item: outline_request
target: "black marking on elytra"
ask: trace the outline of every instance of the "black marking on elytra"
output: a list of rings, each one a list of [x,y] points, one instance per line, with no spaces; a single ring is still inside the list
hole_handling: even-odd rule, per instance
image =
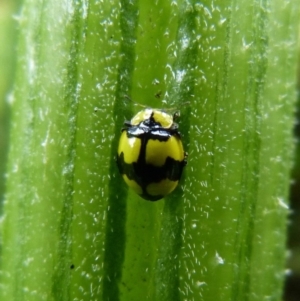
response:
[[[180,135],[177,123],[173,123],[170,128],[163,128],[159,122],[155,121],[153,112],[149,119],[144,120],[137,125],[132,125],[130,121],[125,121],[122,131],[126,130],[128,138],[135,138],[141,140],[141,146],[138,161],[133,163],[129,164],[124,161],[124,156],[123,151],[117,158],[117,163],[120,173],[127,176],[130,180],[134,180],[142,188],[143,192],[141,196],[145,199],[151,201],[156,201],[164,197],[164,195],[151,195],[147,193],[146,188],[150,183],[158,183],[164,179],[168,179],[172,181],[177,181],[180,179],[183,169],[187,162],[186,159],[186,154],[183,161],[178,161],[170,157],[167,157],[164,166],[155,166],[151,164],[146,164],[146,148],[149,140],[157,140],[161,142],[166,142],[172,136],[177,136],[180,140]]]
[[[160,199],[164,196],[155,196],[147,194],[146,188],[149,184],[154,183],[158,183],[164,179],[168,179],[172,181],[177,181],[180,179],[183,169],[186,164],[186,160],[180,161],[175,160],[171,157],[167,157],[164,166],[155,166],[151,164],[146,164],[146,149],[148,141],[150,140],[156,139],[160,141],[167,141],[172,134],[164,129],[156,130],[151,130],[142,134],[139,131],[138,135],[133,135],[137,129],[131,128],[127,130],[131,133],[126,133],[130,137],[134,136],[137,139],[141,139],[141,147],[138,159],[138,161],[133,163],[129,164],[124,161],[124,156],[123,152],[119,155],[117,159],[117,163],[119,170],[122,175],[126,174],[127,177],[131,180],[135,180],[139,186],[143,189],[142,197],[146,199],[151,201],[155,201]]]

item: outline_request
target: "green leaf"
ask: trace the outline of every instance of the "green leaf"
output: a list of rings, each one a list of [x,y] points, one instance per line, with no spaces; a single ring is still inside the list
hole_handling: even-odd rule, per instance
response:
[[[6,198],[3,217],[0,292],[0,300],[53,300],[57,301],[76,300],[171,300],[280,300],[284,275],[286,227],[288,188],[293,149],[292,131],[295,96],[297,35],[299,6],[296,0],[283,2],[277,1],[214,1],[73,1],[69,2],[28,0],[24,5],[20,19],[20,33],[17,74],[12,106],[11,135]],[[189,160],[180,185],[173,194],[158,202],[147,202],[128,190],[117,170],[115,159],[122,124],[138,110],[127,97],[143,105],[181,111],[180,129]]]

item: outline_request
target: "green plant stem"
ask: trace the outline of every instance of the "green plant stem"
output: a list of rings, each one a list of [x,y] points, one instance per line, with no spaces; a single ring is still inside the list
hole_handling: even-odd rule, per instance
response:
[[[297,58],[296,54],[299,5],[297,1],[221,1],[90,1],[47,1],[27,0],[20,17],[20,36],[18,58],[18,68],[12,105],[11,136],[2,231],[0,286],[0,299],[14,301],[65,301],[69,300],[106,301],[148,300],[167,301],[230,300],[234,301],[281,300],[284,275],[286,225],[288,202],[289,174],[292,162],[293,144],[292,134]],[[124,121],[130,119],[137,110],[126,96],[144,105],[181,110],[180,128],[184,145],[189,154],[187,167],[179,187],[173,194],[158,202],[146,202],[127,189],[114,164],[119,135]]]

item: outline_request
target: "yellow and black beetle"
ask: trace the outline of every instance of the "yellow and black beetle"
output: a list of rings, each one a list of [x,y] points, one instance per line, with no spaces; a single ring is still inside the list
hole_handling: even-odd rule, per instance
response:
[[[118,150],[117,163],[120,172],[127,185],[143,198],[150,201],[157,201],[172,192],[176,187],[181,176],[183,169],[187,162],[186,160],[187,156],[184,151],[177,125],[174,121],[179,114],[171,115],[161,110],[148,108],[141,111],[134,116],[130,121],[126,121],[120,138]]]

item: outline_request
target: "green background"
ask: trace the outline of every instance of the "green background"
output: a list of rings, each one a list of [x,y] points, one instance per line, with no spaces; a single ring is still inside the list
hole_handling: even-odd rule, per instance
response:
[[[299,6],[296,1],[283,2],[251,1],[186,2],[150,1],[72,2],[68,4],[52,1],[26,1],[21,14],[15,2],[2,2],[5,30],[1,31],[1,39],[5,41],[1,56],[1,91],[4,99],[15,82],[14,92],[8,97],[9,102],[1,102],[3,120],[3,138],[7,136],[8,103],[12,111],[9,161],[7,167],[6,202],[2,226],[1,297],[11,300],[142,300],[199,300],[280,300],[285,256],[285,236],[290,168],[294,151],[292,135],[295,88],[297,37]],[[188,165],[180,187],[169,197],[157,203],[144,202],[123,186],[115,165],[115,156],[119,133],[125,119],[129,119],[139,109],[126,100],[125,94],[141,104],[162,108],[181,108],[180,128],[185,147],[189,154]],[[18,53],[14,52],[16,22],[19,28]],[[295,251],[290,263],[293,268],[299,252]],[[5,159],[7,149],[4,138],[1,147]],[[14,64],[17,60],[17,72],[13,81]],[[7,160],[1,160],[3,174]],[[297,244],[290,243],[297,251]],[[14,11],[14,22],[10,18]]]

